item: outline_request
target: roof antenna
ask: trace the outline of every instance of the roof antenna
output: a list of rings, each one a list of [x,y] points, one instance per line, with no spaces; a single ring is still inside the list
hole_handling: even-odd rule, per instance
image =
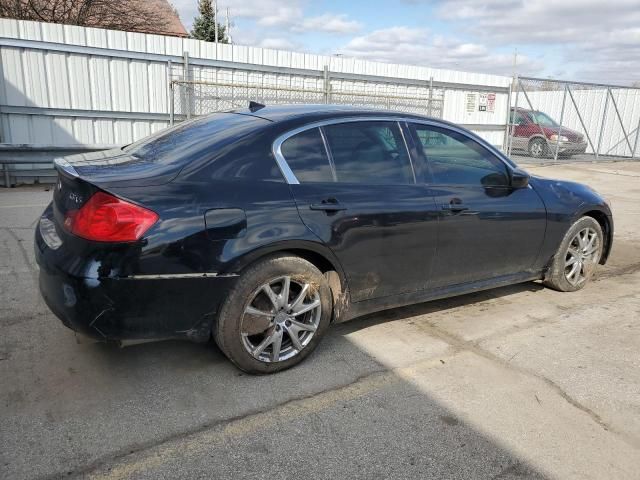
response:
[[[249,104],[249,109],[252,113],[257,111],[263,108],[265,108],[266,105],[254,101],[250,101]]]

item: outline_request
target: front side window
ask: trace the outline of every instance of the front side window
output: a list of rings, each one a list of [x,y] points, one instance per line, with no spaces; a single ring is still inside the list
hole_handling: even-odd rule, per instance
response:
[[[524,125],[528,123],[526,117],[520,112],[511,111],[511,123],[517,125]]]
[[[547,127],[559,127],[558,123],[550,117],[544,113],[539,111],[537,112],[531,112],[531,116],[532,115],[536,124]]]
[[[358,121],[327,125],[323,127],[331,154],[338,182],[353,183],[382,184],[410,184],[414,183],[413,171],[406,147],[397,123],[392,121]]]
[[[450,130],[432,126],[418,124],[414,124],[411,129],[428,162],[434,183],[450,185],[467,185],[487,187],[501,187],[509,185],[507,169],[504,163],[483,146],[466,136]]]
[[[283,156],[299,182],[303,183],[312,182],[332,182],[333,178],[331,169],[326,150],[320,132],[319,128],[312,128],[301,132],[292,136],[283,142],[281,146],[281,151]]]

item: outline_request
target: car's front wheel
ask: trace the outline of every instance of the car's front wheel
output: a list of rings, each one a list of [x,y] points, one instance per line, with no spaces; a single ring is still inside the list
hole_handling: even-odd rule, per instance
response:
[[[530,155],[535,158],[540,158],[544,157],[548,155],[548,146],[546,141],[540,138],[537,138],[530,141],[528,150]]]
[[[578,290],[584,287],[593,275],[602,255],[603,249],[603,235],[601,226],[594,218],[586,216],[576,221],[567,232],[558,250],[546,275],[544,283],[551,288],[565,292]]]
[[[302,258],[286,255],[275,255],[258,262],[244,271],[220,311],[213,333],[217,344],[229,359],[242,370],[251,373],[270,373],[286,369],[300,362],[315,349],[329,325],[332,312],[331,290],[325,277],[315,266]]]

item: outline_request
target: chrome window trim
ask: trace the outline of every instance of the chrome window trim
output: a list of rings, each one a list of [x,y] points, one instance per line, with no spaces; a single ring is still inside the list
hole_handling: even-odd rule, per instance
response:
[[[327,157],[329,162],[333,180],[335,182],[337,182],[337,173],[332,153],[329,147],[328,141],[323,127],[318,127],[324,146]]]
[[[289,138],[301,132],[315,128],[342,123],[377,121],[382,121],[397,122],[401,132],[408,153],[411,166],[415,180],[415,171],[413,171],[413,164],[411,156],[399,122],[407,122],[412,120],[408,118],[400,115],[394,115],[382,116],[364,116],[327,119],[310,123],[286,132],[277,137],[272,146],[272,150],[278,166],[288,184],[301,184],[288,164],[282,153],[282,144]],[[329,151],[328,146],[325,142],[325,149],[327,149],[327,156],[329,156]],[[322,129],[320,129],[323,141],[325,141]]]
[[[215,272],[203,272],[201,273],[193,273],[171,274],[150,274],[130,275],[126,277],[121,277],[122,280],[155,280],[168,279],[191,278],[230,278],[237,277],[240,275],[235,273],[222,274]]]
[[[407,154],[407,158],[409,159],[411,169],[413,177],[413,181],[414,185],[418,183],[412,158],[408,143],[406,139],[401,121],[397,121],[396,123],[401,135],[402,140]]]

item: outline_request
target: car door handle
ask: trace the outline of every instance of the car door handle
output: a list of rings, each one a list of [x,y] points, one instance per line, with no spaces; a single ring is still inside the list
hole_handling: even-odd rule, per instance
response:
[[[462,204],[455,203],[451,203],[449,204],[442,204],[441,206],[442,210],[457,212],[469,210],[469,207]]]
[[[308,207],[312,210],[316,210],[330,212],[342,211],[347,209],[347,207],[341,204],[335,199],[328,199],[326,200],[322,200],[320,203],[312,204]]]

